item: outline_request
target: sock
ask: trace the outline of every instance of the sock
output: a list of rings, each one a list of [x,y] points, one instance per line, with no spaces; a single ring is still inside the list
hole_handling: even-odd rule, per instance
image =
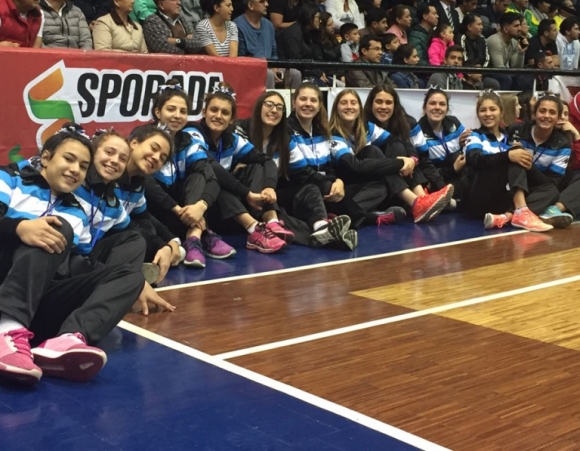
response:
[[[319,220],[314,223],[313,228],[314,231],[317,231],[326,226],[328,226],[328,221],[324,220]]]
[[[523,213],[522,212],[527,210],[527,207],[522,207],[518,209],[515,209],[514,213],[514,215],[517,214]]]
[[[270,223],[279,222],[279,220],[277,219],[272,219],[266,222],[269,224]]]
[[[254,222],[253,224],[246,229],[249,234],[252,234],[255,230],[256,226],[258,223],[259,222]]]
[[[25,326],[6,314],[2,314],[0,318],[0,334],[3,334],[10,331],[18,329],[25,328]]]

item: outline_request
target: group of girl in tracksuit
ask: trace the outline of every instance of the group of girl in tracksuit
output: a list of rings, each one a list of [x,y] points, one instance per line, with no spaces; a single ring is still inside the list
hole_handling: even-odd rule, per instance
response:
[[[501,98],[494,92],[481,93],[476,106],[481,128],[467,131],[456,117],[449,115],[449,98],[443,90],[432,87],[425,96],[423,117],[417,122],[407,115],[395,90],[385,84],[373,87],[364,105],[355,91],[344,89],[336,98],[328,120],[318,86],[305,82],[295,91],[289,116],[282,96],[272,91],[258,97],[250,118],[238,121],[235,95],[228,84],[220,84],[206,98],[201,122],[188,124],[189,96],[173,80],[160,88],[152,107],[152,123],[135,128],[127,139],[111,129],[96,133],[91,143],[79,126],[69,124],[46,142],[39,156],[0,169],[0,376],[35,385],[43,375],[81,381],[91,379],[106,363],[106,354],[95,346],[132,307],[147,313],[152,305],[171,311],[175,308],[158,296],[150,285],[162,281],[170,267],[182,263],[195,267],[206,267],[206,257],[220,259],[232,257],[237,252],[214,231],[233,227],[247,231],[246,248],[268,253],[280,251],[292,243],[313,247],[334,246],[352,250],[358,245],[357,229],[367,223],[388,224],[402,221],[409,211],[416,223],[432,221],[444,208],[455,208],[457,199],[464,212],[483,219],[486,229],[510,224],[537,232],[568,226],[580,209],[580,174],[568,167],[572,141],[580,141],[580,134],[562,115],[563,107],[559,98],[546,94],[536,102],[533,122],[500,127],[503,109]]]

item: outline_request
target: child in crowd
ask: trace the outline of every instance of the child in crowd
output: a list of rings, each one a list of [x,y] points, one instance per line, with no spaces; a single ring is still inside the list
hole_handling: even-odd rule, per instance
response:
[[[400,41],[398,37],[393,33],[387,33],[382,36],[383,52],[381,58],[381,64],[392,64],[394,54],[400,45]]]
[[[340,44],[341,56],[342,62],[352,62],[359,58],[359,45],[360,37],[359,33],[358,28],[354,23],[345,23],[340,27],[341,45]]]
[[[27,160],[0,169],[0,324],[0,375],[24,384],[34,385],[45,375],[76,381],[88,381],[106,365],[107,357],[103,351],[91,345],[98,342],[111,331],[129,310],[143,290],[144,280],[140,268],[125,264],[108,265],[86,260],[91,251],[92,239],[87,215],[72,193],[83,183],[93,159],[91,143],[78,126],[72,125],[63,129],[46,141],[41,152],[38,171]]]
[[[428,52],[429,64],[433,66],[438,66],[442,65],[445,59],[445,55],[447,48],[454,45],[454,35],[453,30],[449,24],[443,24],[436,27],[433,31],[431,42],[429,46]]]

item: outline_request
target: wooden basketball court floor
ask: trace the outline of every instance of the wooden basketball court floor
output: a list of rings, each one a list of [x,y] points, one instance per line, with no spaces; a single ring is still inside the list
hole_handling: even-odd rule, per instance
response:
[[[200,280],[159,288],[161,295],[178,307],[176,313],[129,314],[111,344],[109,365],[92,383],[79,386],[51,380],[33,392],[0,386],[0,449],[113,449],[382,450],[417,449],[494,450],[580,450],[580,224],[544,235],[506,229],[493,233],[483,232],[481,224],[448,215],[432,225],[364,229],[358,257],[339,251],[322,251],[312,263],[310,249],[274,258],[243,251],[236,257],[247,270],[234,269],[228,277]],[[257,275],[247,259],[266,258]],[[187,280],[187,270],[179,269],[168,280]],[[25,433],[32,428],[43,431],[36,442]]]

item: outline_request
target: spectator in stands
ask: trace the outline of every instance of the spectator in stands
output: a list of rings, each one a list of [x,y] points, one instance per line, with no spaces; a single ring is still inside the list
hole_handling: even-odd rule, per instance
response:
[[[201,5],[201,0],[180,0],[181,6],[181,11],[182,15],[187,23],[194,29],[199,22],[205,18],[205,14]]]
[[[75,6],[79,7],[83,13],[91,31],[92,31],[94,26],[97,19],[108,14],[111,10],[113,6],[112,0],[75,0],[74,2]]]
[[[98,19],[95,24],[93,32],[94,46],[95,50],[108,50],[121,52],[140,53],[148,53],[141,25],[134,22],[129,17],[133,4],[132,0],[114,0],[114,5],[112,11],[108,14]]]
[[[574,17],[569,17],[564,19],[560,26],[560,32],[557,37],[556,43],[558,48],[558,52],[560,59],[560,69],[576,69],[579,67],[580,51],[580,43],[578,39],[580,35],[580,26],[578,19]]]
[[[356,87],[367,87],[371,88],[380,83],[393,84],[386,72],[377,71],[351,70],[346,73],[347,86]],[[377,64],[381,62],[382,46],[379,37],[367,35],[361,39],[359,48],[360,54],[359,58],[354,63],[368,63]]]
[[[533,36],[537,34],[537,27],[540,21],[536,21],[534,25],[533,20],[533,16],[531,12],[528,8],[529,0],[514,0],[510,6],[506,9],[506,13],[515,13],[525,18],[528,26],[529,26],[529,33]]]
[[[40,4],[45,20],[42,33],[43,46],[47,47],[66,48],[88,50],[93,50],[93,45],[92,36],[85,18],[80,8],[74,6],[73,2],[69,0],[40,0]]]
[[[438,26],[445,24],[451,25],[454,35],[456,33],[460,33],[461,22],[460,22],[458,13],[455,9],[456,0],[434,0],[432,3],[436,8],[439,18],[438,22]]]
[[[537,35],[538,26],[541,21],[549,18],[548,15],[551,5],[547,1],[541,0],[529,0],[528,10],[529,14],[525,16],[527,20],[530,27],[530,31],[533,36]]]
[[[453,32],[450,25],[446,24],[442,24],[433,30],[433,33],[430,45],[428,50],[429,64],[433,66],[440,66],[443,62],[445,58],[445,53],[448,48],[454,45],[453,41],[454,37]]]
[[[342,25],[340,29],[340,33],[342,41],[341,44],[341,58],[343,62],[352,62],[359,58],[359,48],[360,36],[357,25],[351,23],[347,23]]]
[[[424,85],[412,71],[401,71],[392,73],[390,77],[393,82],[398,88],[409,89],[414,89],[423,88]],[[418,64],[419,60],[416,49],[410,44],[404,44],[399,46],[393,57],[393,64],[414,66]]]
[[[572,17],[576,17],[576,15],[572,14],[563,8],[567,8],[577,13],[575,9],[574,3],[570,0],[561,0],[560,2],[561,6],[558,10],[558,14],[554,17],[553,17],[559,30],[561,29],[561,25],[563,21],[567,18]]]
[[[446,90],[463,90],[462,81],[458,77],[456,72],[451,73],[437,72],[430,76],[428,83],[429,86],[437,86],[441,89]],[[463,63],[463,47],[456,45],[448,47],[445,54],[444,66],[461,67]]]
[[[191,27],[180,13],[180,0],[156,0],[157,8],[157,12],[146,19],[143,24],[143,28],[144,36],[149,52],[154,53],[193,54],[200,53],[202,49],[201,43]]]
[[[401,44],[398,38],[395,34],[391,33],[386,33],[382,38],[383,49],[383,53],[381,57],[381,64],[392,64],[393,56],[396,51]]]
[[[40,48],[42,45],[43,27],[45,20],[44,16],[38,6],[38,1],[6,0],[0,0],[0,47],[27,47]]]
[[[554,57],[548,52],[541,52],[536,55],[535,61],[534,68],[539,69],[546,71],[554,68]],[[546,72],[542,72],[542,73],[536,76],[535,91],[547,91],[549,88],[549,80],[551,79],[551,75],[547,75]]]
[[[407,30],[409,30],[412,23],[412,19],[409,7],[400,4],[396,4],[390,11],[389,18],[389,23],[390,27],[387,31],[387,33],[392,33],[396,35],[399,40],[400,44],[404,44],[408,43]]]
[[[540,53],[548,53],[552,54],[554,66],[559,67],[560,63],[558,55],[558,48],[556,42],[558,32],[554,19],[543,19],[538,26],[538,34],[530,39],[528,47],[525,56],[526,64],[531,67],[535,66],[535,60]]]
[[[313,48],[314,58],[316,61],[341,62],[341,50],[340,45],[334,33],[335,28],[332,17],[328,12],[320,12],[321,20],[319,38],[313,44]],[[344,86],[345,78],[344,72],[340,71],[334,71],[328,68],[319,78],[329,86]],[[336,81],[332,80],[336,77]]]
[[[359,29],[364,28],[364,20],[363,16],[360,12],[356,0],[327,0],[325,3],[326,11],[330,13],[333,17],[336,31],[338,31],[343,24],[348,23],[355,23]]]
[[[303,4],[302,0],[269,0],[269,6],[270,20],[273,24],[276,30],[282,30],[292,25],[297,21],[299,12]]]
[[[459,3],[459,7],[455,8],[456,13],[457,11],[459,24],[462,24],[464,19],[465,15],[469,13],[473,13],[476,9],[478,4],[478,0],[464,0]]]
[[[529,31],[529,26],[527,21],[524,16],[520,16],[520,20],[521,26],[520,36],[525,38],[529,41],[530,40],[532,36],[530,32]]]
[[[521,27],[520,14],[509,12],[502,15],[500,24],[501,28],[499,32],[487,38],[487,43],[489,51],[491,66],[495,68],[522,68],[524,64],[524,59],[525,51],[528,46],[528,41],[524,38],[520,36]],[[506,74],[494,74],[490,76],[499,82],[501,90],[509,90],[516,86],[514,83],[516,77]],[[528,84],[524,87],[528,88]]]
[[[500,18],[506,11],[512,0],[496,0],[495,3],[490,4],[484,8],[477,10],[478,14],[481,16],[483,24],[483,36],[486,38],[494,34],[500,30]]]
[[[438,24],[438,15],[435,6],[425,3],[418,7],[417,13],[419,22],[411,27],[408,37],[409,43],[413,45],[417,51],[419,58],[419,65],[425,66],[429,64],[428,59],[429,36],[432,31]]]
[[[203,7],[209,18],[201,21],[197,24],[195,30],[201,42],[205,52],[208,56],[234,57],[238,57],[238,29],[236,24],[231,19],[233,8],[231,0],[204,0]]]
[[[486,40],[482,35],[483,25],[481,18],[475,14],[470,13],[465,16],[462,26],[465,32],[459,37],[459,44],[464,48],[464,63],[469,63],[470,67],[488,67],[490,61],[488,48]],[[483,77],[483,86],[487,89],[499,90],[500,86],[498,81],[490,77]]]
[[[485,89],[483,81],[483,77],[481,73],[471,73],[465,73],[462,82],[463,90],[473,90],[480,91]],[[464,62],[463,67],[481,67],[481,65],[472,61],[467,61],[469,62]],[[499,85],[496,80],[489,79],[487,80],[491,80]]]
[[[361,37],[368,35],[373,35],[381,37],[385,34],[388,27],[387,20],[387,14],[385,10],[381,8],[373,8],[368,11],[365,17],[366,27],[358,31]]]
[[[143,23],[148,17],[156,12],[158,8],[156,4],[155,0],[135,0],[133,7],[132,19]]]
[[[519,103],[518,97],[512,93],[501,93],[500,96],[502,100],[504,108],[500,125],[503,128],[512,123],[520,122],[520,115],[521,107]]]
[[[278,59],[278,55],[275,37],[275,32],[273,24],[265,18],[268,6],[268,1],[244,0],[246,9],[243,15],[237,17],[234,21],[238,28],[238,34],[239,43],[238,56],[272,59]],[[271,89],[275,88],[276,83],[283,83],[284,71],[270,67],[267,71],[266,89]],[[287,77],[285,86],[292,89],[297,88],[301,82],[301,73],[295,69],[288,69],[286,72]]]

